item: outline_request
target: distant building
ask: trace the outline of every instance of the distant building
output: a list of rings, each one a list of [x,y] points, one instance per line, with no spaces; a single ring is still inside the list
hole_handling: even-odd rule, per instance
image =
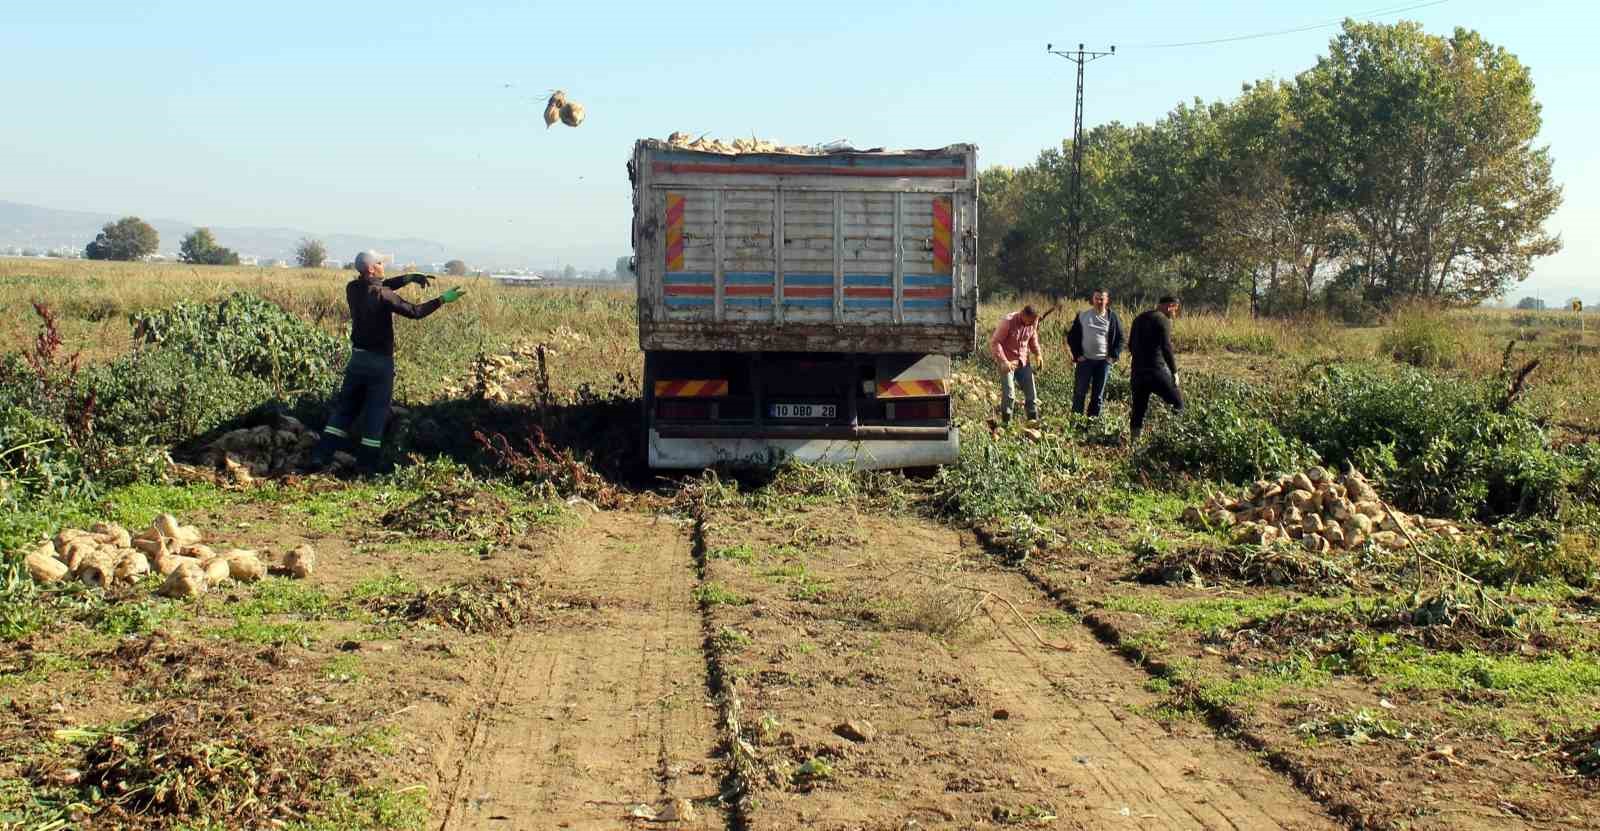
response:
[[[489,278],[506,285],[524,285],[542,282],[543,278],[536,274],[495,273],[487,275]]]

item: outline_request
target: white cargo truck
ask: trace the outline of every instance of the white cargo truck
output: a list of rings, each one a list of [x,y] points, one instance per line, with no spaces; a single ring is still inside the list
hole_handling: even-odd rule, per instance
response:
[[[644,139],[636,144],[629,170],[634,200],[633,228],[640,345],[646,356],[643,390],[649,466],[664,469],[698,468],[725,462],[776,462],[787,458],[877,468],[931,466],[955,460],[960,445],[950,399],[951,358],[972,351],[976,336],[976,157],[971,145],[953,145],[935,151],[711,154]]]

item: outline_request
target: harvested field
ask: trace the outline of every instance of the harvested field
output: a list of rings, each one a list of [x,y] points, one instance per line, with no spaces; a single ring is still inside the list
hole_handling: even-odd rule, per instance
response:
[[[1586,383],[1564,367],[1501,413],[1501,321],[1471,322],[1463,368],[1439,379],[1373,359],[1305,369],[1328,354],[1369,354],[1379,333],[1186,316],[1176,324],[1192,414],[1155,413],[1147,440],[1126,442],[1127,378],[1113,375],[1105,419],[1093,424],[1064,413],[1071,370],[1048,365],[1038,381],[1048,407],[1036,434],[987,428],[995,376],[987,361],[959,361],[963,459],[940,472],[913,476],[790,466],[731,476],[654,477],[638,468],[633,312],[626,296],[585,289],[521,291],[483,286],[442,320],[402,330],[393,474],[359,481],[292,472],[326,402],[195,376],[216,416],[170,423],[179,467],[136,455],[38,457],[27,475],[80,463],[103,479],[27,497],[0,488],[0,703],[14,718],[0,721],[0,828],[330,829],[673,828],[1587,828],[1600,816],[1600,602],[1596,602],[1600,459],[1584,438]],[[276,572],[173,600],[146,583],[35,582],[24,556],[63,528],[143,530],[170,512],[217,550],[258,550]],[[114,265],[103,267],[107,299],[124,313],[249,288],[283,302],[289,334],[338,333],[333,277],[220,270],[198,298],[185,271],[149,266],[142,281],[117,280]],[[1417,543],[1336,546],[1328,525],[1344,506],[1293,475],[1346,470],[1342,454],[1360,452],[1362,471]],[[103,365],[126,352],[126,323],[70,311],[57,322],[64,347]],[[64,271],[0,286],[60,301],[83,298]],[[1270,507],[1284,529],[1270,542],[1236,529]],[[281,556],[311,546],[314,569],[293,580]],[[1442,405],[1407,396],[1420,383]]]
[[[923,521],[890,520],[846,509],[818,508],[795,518],[803,527],[852,529],[857,537],[847,546],[794,547],[787,518],[712,512],[706,525],[707,576],[720,590],[702,597],[718,640],[723,672],[743,705],[742,737],[753,750],[752,827],[899,828],[909,821],[941,828],[1061,823],[1064,827],[1259,828],[1336,828],[1318,804],[1237,747],[1197,724],[1170,730],[1144,712],[1156,702],[1143,673],[1106,650],[1017,573],[995,568],[971,538]],[[865,738],[855,726],[871,726]]]

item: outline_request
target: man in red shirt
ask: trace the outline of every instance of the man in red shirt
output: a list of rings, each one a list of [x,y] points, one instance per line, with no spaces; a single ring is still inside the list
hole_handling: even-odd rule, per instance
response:
[[[1019,311],[1005,316],[990,339],[990,350],[1002,375],[1002,400],[1000,408],[1002,421],[1009,422],[1015,396],[1015,384],[1022,387],[1027,417],[1031,420],[1039,418],[1034,370],[1042,365],[1042,353],[1038,337],[1039,315],[1030,304]]]

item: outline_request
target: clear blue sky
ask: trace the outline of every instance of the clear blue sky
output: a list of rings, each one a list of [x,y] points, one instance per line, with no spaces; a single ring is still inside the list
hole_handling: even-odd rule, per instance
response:
[[[984,164],[1024,164],[1070,131],[1072,64],[1045,53],[1044,43],[1118,45],[1118,55],[1090,66],[1085,123],[1152,121],[1185,99],[1232,97],[1246,80],[1294,76],[1324,51],[1335,27],[1217,46],[1154,50],[1135,46],[1270,31],[1350,17],[1417,20],[1439,34],[1466,25],[1515,53],[1531,68],[1566,200],[1554,224],[1567,243],[1564,253],[1541,263],[1529,290],[1600,300],[1595,241],[1585,233],[1600,217],[1594,94],[1600,78],[1600,4],[1580,0],[1457,0],[1402,13],[1370,14],[1407,5],[1405,0],[1232,1],[1148,0],[1101,4],[1048,2],[651,3],[563,2],[315,2],[233,3],[148,0],[144,3],[57,1],[8,4],[0,30],[1,198],[65,208],[179,218],[213,225],[263,225],[437,239],[444,242],[521,249],[535,260],[607,266],[629,250],[630,197],[624,167],[634,139],[680,130],[808,143],[847,138],[862,146],[924,147],[971,141]],[[543,127],[542,99],[553,88],[564,88],[589,111],[582,128]]]

